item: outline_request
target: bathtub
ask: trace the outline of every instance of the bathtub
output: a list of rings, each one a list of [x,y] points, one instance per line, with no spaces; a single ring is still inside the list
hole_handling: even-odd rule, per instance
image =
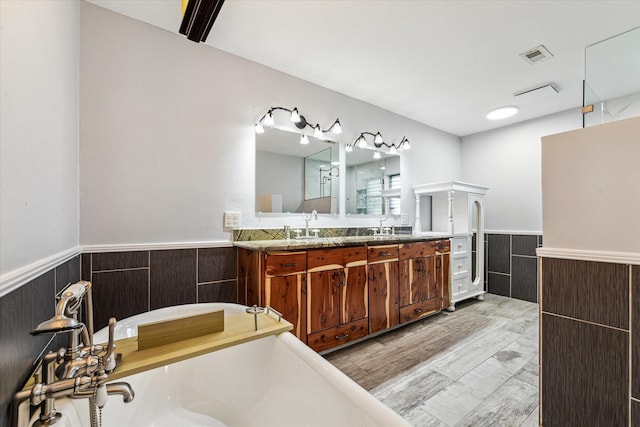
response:
[[[305,426],[313,427],[410,426],[404,420],[291,334],[286,332],[241,344],[123,378],[135,390],[135,400],[125,404],[119,396],[111,396],[102,412],[102,427],[177,426],[282,427]],[[136,334],[137,324],[223,308],[226,316],[248,316],[244,311],[245,307],[233,304],[204,304],[172,307],[149,312],[119,321],[116,339]],[[63,415],[63,427],[90,426],[88,400],[59,399],[55,405]],[[96,333],[96,342],[104,341],[106,330]]]

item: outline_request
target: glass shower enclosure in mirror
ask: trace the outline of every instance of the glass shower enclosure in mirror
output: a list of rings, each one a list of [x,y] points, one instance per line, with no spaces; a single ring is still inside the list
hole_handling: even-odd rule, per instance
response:
[[[390,212],[385,212],[385,206],[381,190],[400,189],[400,156],[383,153],[381,159],[372,159],[373,151],[365,149],[356,150],[346,153],[345,201],[347,214],[374,215],[400,215],[400,198],[390,198],[389,203]]]
[[[256,204],[256,213],[294,213],[311,212],[315,210],[319,213],[334,214],[338,212],[339,183],[338,150],[340,145],[333,141],[319,139],[312,136],[307,136],[309,143],[301,144],[301,134],[293,131],[264,127],[264,133],[256,134],[256,180],[255,184]]]

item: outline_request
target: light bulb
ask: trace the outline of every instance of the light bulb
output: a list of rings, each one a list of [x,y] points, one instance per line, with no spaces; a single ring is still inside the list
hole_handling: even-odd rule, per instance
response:
[[[403,149],[403,150],[407,150],[411,149],[411,146],[408,139],[405,138],[403,141],[403,143],[401,145]]]
[[[395,145],[392,144],[390,148],[389,149],[389,154],[393,154],[393,155],[397,154],[397,150],[395,146]]]
[[[300,115],[299,114],[297,108],[294,108],[292,112],[291,113],[290,120],[295,123],[297,123],[301,121]]]
[[[258,123],[255,126],[255,132],[259,134],[265,133],[264,132],[264,128],[262,124]]]
[[[309,144],[310,141],[309,140],[307,135],[305,134],[301,135],[300,144],[304,145]]]
[[[383,143],[383,140],[381,135],[380,132],[377,132],[374,138],[374,142],[377,144],[379,144]]]
[[[318,124],[314,127],[314,131],[313,136],[317,138],[322,138],[323,134],[320,128],[319,124]]]
[[[373,158],[376,159],[380,159],[381,157],[381,153],[377,150],[376,150],[373,155]]]
[[[365,137],[362,135],[358,138],[357,142],[357,146],[360,148],[366,148],[367,145]]]
[[[353,150],[353,149],[352,145],[348,144],[347,146],[346,144],[345,151],[346,152],[352,152]]]
[[[342,132],[341,125],[338,118],[336,120],[332,126],[331,125],[330,131],[335,134],[341,134]]]
[[[262,120],[261,123],[266,126],[273,126],[274,124],[274,120],[273,116],[271,112],[268,112]]]

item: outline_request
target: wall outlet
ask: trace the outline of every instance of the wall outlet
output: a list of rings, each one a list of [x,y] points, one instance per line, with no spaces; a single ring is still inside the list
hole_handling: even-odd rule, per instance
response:
[[[224,228],[231,228],[236,229],[240,227],[240,220],[241,216],[240,212],[236,212],[226,211],[225,210],[223,218]]]

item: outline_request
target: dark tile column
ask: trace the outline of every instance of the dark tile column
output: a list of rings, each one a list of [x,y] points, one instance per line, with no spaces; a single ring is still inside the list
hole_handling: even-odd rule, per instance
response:
[[[219,248],[208,248],[198,249],[198,292],[197,299],[199,303],[210,302],[237,302],[238,298],[237,281],[237,251],[235,247],[223,247]]]

